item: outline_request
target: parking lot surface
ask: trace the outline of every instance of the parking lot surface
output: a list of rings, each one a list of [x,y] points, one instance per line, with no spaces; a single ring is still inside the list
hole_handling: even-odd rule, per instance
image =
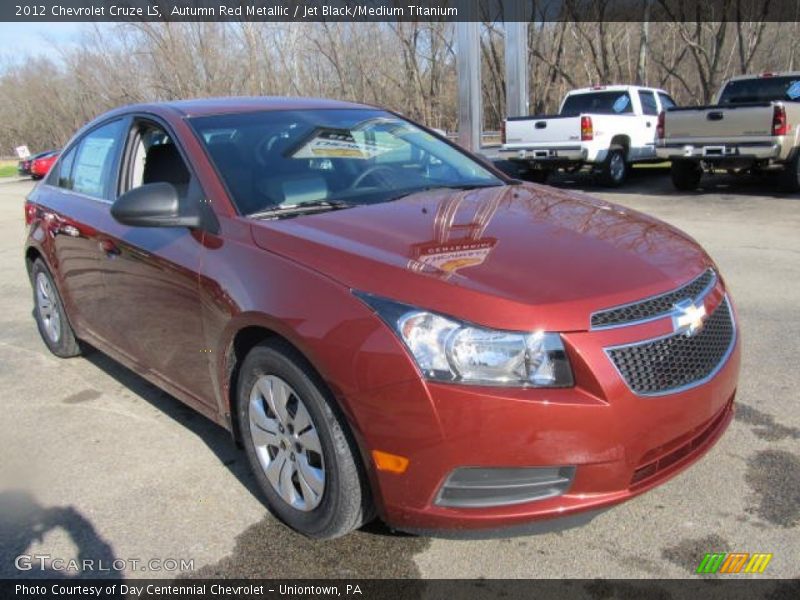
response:
[[[377,523],[342,539],[319,543],[297,536],[269,515],[261,502],[243,456],[232,444],[228,433],[97,351],[83,358],[60,360],[48,354],[31,317],[32,300],[21,251],[24,238],[23,201],[31,182],[0,183],[0,383],[3,417],[0,421],[0,577],[43,576],[41,570],[19,571],[13,563],[20,554],[126,562],[125,577],[217,576],[236,577],[574,577],[667,578],[691,576],[706,551],[768,552],[774,555],[763,577],[800,577],[800,371],[800,196],[779,195],[768,180],[715,177],[702,193],[675,194],[665,171],[640,169],[625,187],[611,191],[596,187],[589,177],[555,179],[556,186],[580,189],[664,219],[693,235],[718,263],[738,308],[744,348],[736,418],[725,436],[698,464],[655,490],[601,514],[582,527],[534,535],[476,540],[455,540],[395,534]],[[174,566],[169,560],[179,561],[177,572],[157,569]]]

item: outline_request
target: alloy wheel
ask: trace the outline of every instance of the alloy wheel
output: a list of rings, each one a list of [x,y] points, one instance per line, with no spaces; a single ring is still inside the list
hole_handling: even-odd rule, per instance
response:
[[[56,297],[49,279],[44,273],[40,272],[36,278],[36,299],[38,312],[46,334],[52,343],[57,343],[61,336],[61,319]]]
[[[251,390],[249,398],[249,425],[251,438],[260,464],[272,488],[289,506],[301,511],[311,511],[321,503],[325,487],[325,464],[319,434],[308,410],[300,397],[286,381],[274,375],[262,375],[256,381]]]
[[[617,182],[621,181],[624,175],[625,167],[624,158],[621,153],[615,151],[610,158],[609,173],[613,181]]]

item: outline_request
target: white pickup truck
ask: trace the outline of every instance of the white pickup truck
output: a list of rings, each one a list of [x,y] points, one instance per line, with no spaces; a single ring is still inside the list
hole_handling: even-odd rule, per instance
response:
[[[698,186],[704,171],[725,170],[732,173],[742,172],[772,174],[785,191],[800,192],[800,72],[790,72],[739,76],[727,81],[719,91],[714,105],[686,108],[672,108],[659,116],[657,151],[658,157],[671,160],[672,181],[678,190],[693,190]]]
[[[521,177],[543,183],[555,169],[577,170],[586,166],[600,173],[604,184],[617,187],[625,180],[630,163],[656,160],[655,135],[658,114],[676,104],[664,90],[628,85],[610,85],[579,89],[569,92],[564,98],[558,115],[537,115],[507,118],[503,125],[500,158],[512,162]]]

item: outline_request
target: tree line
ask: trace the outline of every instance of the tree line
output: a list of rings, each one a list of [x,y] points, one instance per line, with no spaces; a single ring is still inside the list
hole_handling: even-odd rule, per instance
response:
[[[123,104],[196,97],[243,95],[318,96],[363,102],[391,108],[427,125],[449,131],[457,129],[456,25],[444,22],[348,23],[172,23],[123,23],[100,27],[87,25],[77,44],[53,48],[52,56],[7,63],[0,68],[0,155],[10,155],[16,145],[27,144],[33,151],[62,146],[77,128],[101,112]],[[575,87],[615,83],[635,83],[664,88],[682,105],[709,103],[722,80],[740,73],[798,69],[799,22],[737,21],[710,21],[610,22],[569,19],[528,24],[530,113],[555,112],[564,93]],[[481,33],[483,128],[496,130],[504,116],[505,94],[502,20],[485,21]]]

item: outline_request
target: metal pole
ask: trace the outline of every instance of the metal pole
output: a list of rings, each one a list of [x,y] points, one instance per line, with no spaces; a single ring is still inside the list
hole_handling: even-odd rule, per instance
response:
[[[515,10],[507,16],[509,20],[504,23],[505,35],[505,53],[506,108],[508,117],[529,115],[528,77],[527,63],[528,51],[527,22],[522,20],[522,15]],[[511,6],[517,6],[522,3],[514,2]]]
[[[472,151],[478,151],[480,147],[482,124],[481,113],[480,46],[479,31],[480,23],[476,21],[456,23],[457,37],[458,114],[458,143],[463,147]]]

